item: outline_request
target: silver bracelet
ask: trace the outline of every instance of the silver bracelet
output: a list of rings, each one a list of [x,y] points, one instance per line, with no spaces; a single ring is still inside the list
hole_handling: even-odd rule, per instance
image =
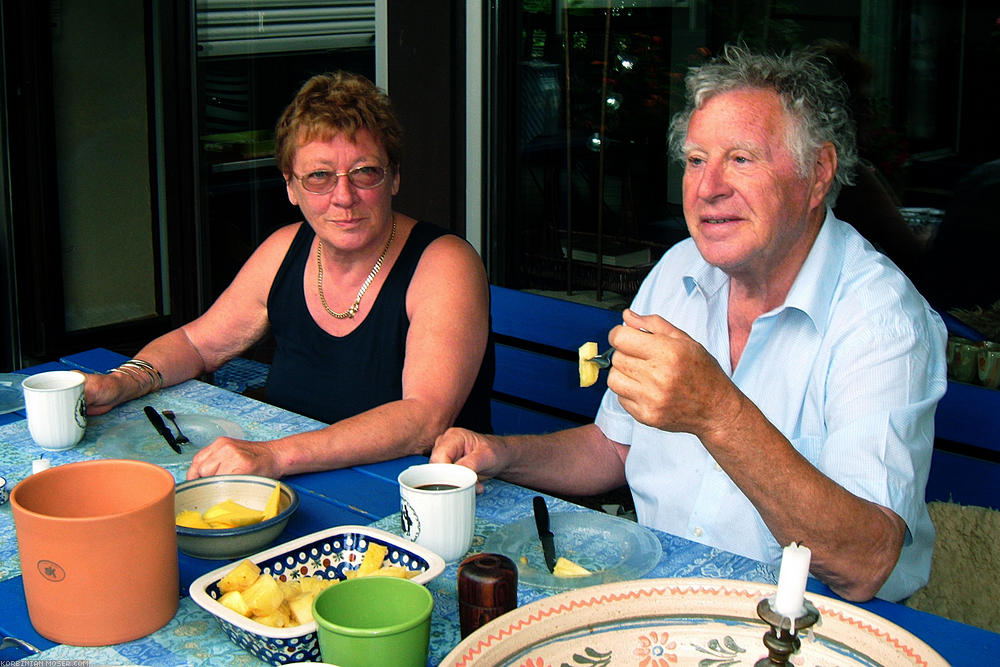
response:
[[[134,378],[141,386],[145,385],[144,378],[148,379],[150,386],[150,391],[155,391],[162,387],[163,383],[162,374],[150,363],[140,359],[132,359],[123,363],[118,367],[111,370],[110,372],[116,372],[128,375]]]

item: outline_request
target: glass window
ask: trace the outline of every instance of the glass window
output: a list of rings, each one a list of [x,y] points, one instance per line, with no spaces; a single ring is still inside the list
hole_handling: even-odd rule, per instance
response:
[[[319,2],[284,0],[257,0],[250,6],[228,0],[199,0],[197,14],[197,102],[200,141],[202,241],[204,245],[205,292],[202,297],[206,306],[220,295],[252,252],[274,228],[302,219],[299,210],[288,202],[283,179],[277,170],[274,158],[274,125],[301,85],[312,75],[344,68],[376,80],[375,2]]]
[[[922,263],[949,206],[955,185],[971,168],[998,155],[996,135],[963,137],[963,128],[982,128],[988,107],[974,102],[978,95],[993,95],[985,79],[963,80],[970,67],[981,73],[999,65],[997,11],[937,0],[869,0],[812,2],[796,0],[522,0],[518,3],[497,3],[490,18],[496,38],[488,55],[488,89],[495,115],[490,125],[486,161],[495,167],[487,185],[490,278],[502,286],[539,291],[617,309],[627,304],[654,262],[672,245],[687,236],[680,203],[680,167],[667,159],[666,128],[683,97],[683,78],[688,67],[718,53],[727,42],[741,41],[753,48],[780,51],[823,43],[837,63],[859,68],[860,79],[845,71],[859,119],[862,152],[891,203],[895,228],[868,232],[859,216],[856,226],[919,282]]]

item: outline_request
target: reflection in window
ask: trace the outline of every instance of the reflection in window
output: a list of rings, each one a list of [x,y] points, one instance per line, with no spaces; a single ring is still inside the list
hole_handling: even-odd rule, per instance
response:
[[[867,147],[873,175],[885,190],[897,230],[911,226],[921,242],[933,236],[948,207],[955,184],[975,166],[999,154],[995,135],[963,140],[962,127],[985,127],[986,107],[962,100],[987,94],[985,81],[963,80],[964,71],[996,72],[999,13],[936,0],[825,2],[785,0],[522,0],[518,6],[498,2],[491,16],[496,37],[489,59],[492,91],[489,162],[493,180],[488,196],[491,279],[507,287],[542,291],[615,309],[628,303],[653,263],[673,244],[687,236],[680,204],[680,165],[668,162],[665,133],[671,114],[679,108],[685,70],[718,52],[726,42],[742,41],[752,48],[783,51],[831,39],[855,49],[871,69]],[[915,279],[923,267],[907,264]],[[893,256],[874,234],[869,239]]]

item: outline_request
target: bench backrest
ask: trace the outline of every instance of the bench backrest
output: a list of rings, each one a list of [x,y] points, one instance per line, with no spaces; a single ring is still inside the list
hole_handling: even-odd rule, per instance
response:
[[[494,431],[499,434],[551,432],[593,421],[606,387],[606,372],[602,371],[598,383],[590,388],[579,388],[577,347],[587,341],[596,341],[601,352],[607,349],[607,333],[622,320],[619,312],[495,286],[491,289],[493,328],[496,338],[496,375],[492,401]],[[949,500],[990,507],[1000,507],[1000,391],[950,381],[948,391],[938,406],[935,421],[937,441],[927,492],[927,500]]]
[[[606,386],[604,371],[596,385],[586,388],[579,388],[577,348],[586,341],[596,341],[601,352],[608,348],[607,336],[610,329],[621,322],[620,312],[505,288],[493,286],[491,290],[491,310],[496,346],[496,373],[492,403],[494,431],[498,434],[551,432],[593,421]]]

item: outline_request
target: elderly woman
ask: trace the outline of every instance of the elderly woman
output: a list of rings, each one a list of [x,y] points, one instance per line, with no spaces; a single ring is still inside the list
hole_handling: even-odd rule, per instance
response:
[[[489,323],[488,286],[480,256],[463,239],[394,211],[391,203],[400,186],[400,128],[386,96],[364,77],[340,72],[316,76],[307,81],[276,124],[276,162],[286,181],[289,200],[300,208],[306,221],[279,228],[260,245],[214,304],[201,317],[149,343],[132,360],[110,374],[87,376],[86,395],[90,414],[100,414],[125,401],[214,370],[273,332],[277,345],[265,393],[271,403],[330,424],[325,428],[262,443],[221,437],[195,455],[186,477],[249,472],[273,477],[389,459],[428,451],[438,435],[455,422],[489,429],[488,393],[492,379],[492,355],[488,353]]]

